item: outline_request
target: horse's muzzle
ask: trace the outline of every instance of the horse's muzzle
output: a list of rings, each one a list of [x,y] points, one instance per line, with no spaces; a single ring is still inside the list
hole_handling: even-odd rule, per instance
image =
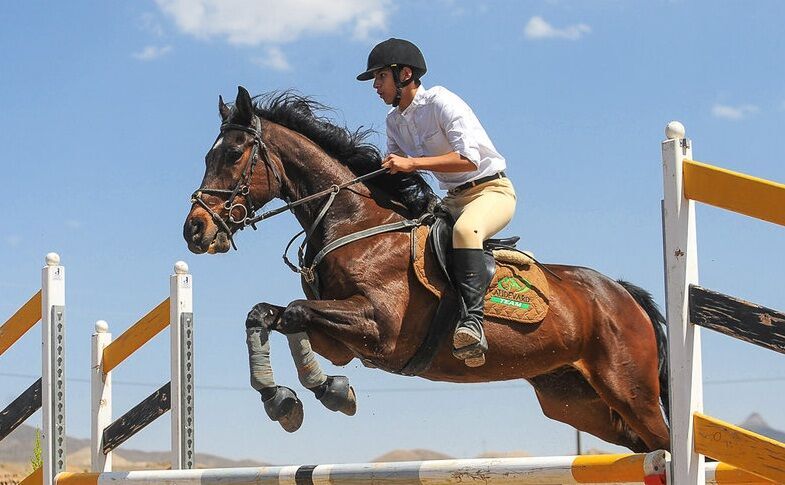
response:
[[[206,211],[199,207],[193,207],[185,221],[183,229],[183,236],[187,244],[190,251],[196,254],[210,253],[210,254],[227,252],[231,247],[231,242],[229,236],[217,226]]]

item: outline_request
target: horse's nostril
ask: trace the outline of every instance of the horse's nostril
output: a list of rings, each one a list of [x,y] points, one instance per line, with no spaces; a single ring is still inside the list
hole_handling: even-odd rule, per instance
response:
[[[190,225],[191,231],[191,238],[194,242],[199,239],[204,229],[204,225],[202,221],[197,218],[193,218]]]

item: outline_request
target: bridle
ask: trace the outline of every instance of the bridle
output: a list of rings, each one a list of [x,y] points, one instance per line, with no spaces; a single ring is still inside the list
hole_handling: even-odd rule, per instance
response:
[[[197,204],[208,212],[212,218],[226,233],[234,249],[237,249],[228,223],[240,226],[240,231],[250,225],[256,230],[255,223],[263,219],[256,216],[257,208],[251,195],[250,186],[255,166],[260,159],[264,162],[268,169],[275,177],[281,189],[283,188],[283,181],[280,173],[269,157],[267,146],[262,140],[260,129],[232,123],[223,123],[213,145],[229,130],[238,130],[251,134],[253,138],[253,144],[249,160],[240,178],[233,189],[225,189],[205,187],[201,187],[194,192],[191,197],[191,202]],[[227,198],[223,205],[228,214],[227,218],[223,218],[208,205],[202,198],[202,194],[215,195],[226,195]],[[237,196],[243,196],[245,200],[242,204],[236,201]],[[234,212],[241,209],[242,217],[235,217]]]

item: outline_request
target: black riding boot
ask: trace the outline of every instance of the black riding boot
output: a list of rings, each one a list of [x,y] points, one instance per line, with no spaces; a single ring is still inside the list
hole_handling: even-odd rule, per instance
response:
[[[462,301],[460,312],[460,318],[453,337],[453,353],[456,358],[463,360],[468,367],[477,367],[485,364],[485,353],[488,347],[483,329],[484,309],[484,297],[488,286],[493,276],[486,264],[485,255],[483,249],[453,249],[451,266],[453,282],[461,297]]]

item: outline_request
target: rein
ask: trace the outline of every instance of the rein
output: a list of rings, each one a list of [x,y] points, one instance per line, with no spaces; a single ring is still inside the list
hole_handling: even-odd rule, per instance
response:
[[[315,286],[315,269],[319,262],[331,251],[349,243],[372,235],[394,231],[422,224],[425,219],[407,220],[383,225],[359,231],[337,239],[323,248],[309,265],[305,264],[304,250],[315,230],[321,222],[340,191],[345,188],[370,179],[388,172],[388,168],[382,168],[340,184],[334,184],[329,188],[294,201],[289,201],[281,207],[256,215],[257,210],[262,209],[256,207],[250,194],[250,185],[254,169],[260,158],[275,177],[281,190],[283,190],[283,180],[279,172],[270,159],[266,144],[262,141],[260,129],[229,123],[223,123],[216,141],[225,131],[238,130],[251,134],[255,140],[249,161],[235,187],[231,190],[205,187],[200,187],[191,195],[191,202],[197,204],[208,212],[212,218],[225,232],[233,248],[237,250],[229,224],[237,225],[241,231],[250,225],[255,231],[257,223],[312,201],[328,197],[311,226],[299,232],[288,242],[283,255],[284,262],[293,272],[300,273],[318,295],[318,290]],[[229,216],[223,218],[202,199],[202,194],[217,195],[229,195],[223,206]],[[298,268],[287,257],[288,251],[294,241],[302,234],[306,235],[298,250]],[[242,209],[242,217],[234,217],[233,212],[238,208]],[[234,202],[238,195],[244,196],[246,200],[242,203]]]

